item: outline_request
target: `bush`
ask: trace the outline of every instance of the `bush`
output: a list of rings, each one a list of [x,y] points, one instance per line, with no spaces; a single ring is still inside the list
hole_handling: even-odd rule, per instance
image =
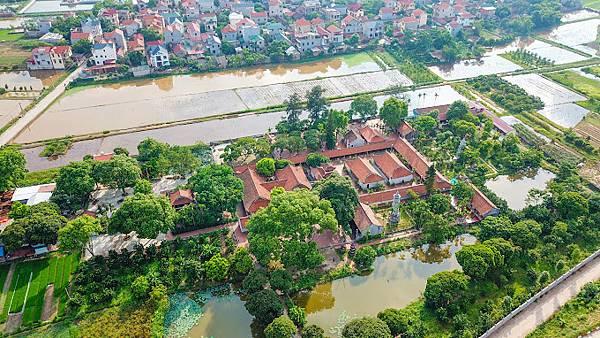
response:
[[[364,270],[371,269],[372,265],[374,262],[377,254],[375,250],[370,246],[365,246],[358,249],[353,259],[357,266],[360,270]]]
[[[288,310],[288,314],[291,320],[293,321],[295,325],[299,327],[303,327],[305,325],[306,321],[306,314],[304,308],[302,308],[297,306],[293,306]]]
[[[267,284],[268,280],[265,274],[260,270],[254,270],[248,274],[244,279],[242,283],[242,287],[248,294],[256,292],[262,290],[265,285]]]
[[[292,286],[293,281],[292,276],[287,270],[283,269],[278,269],[271,272],[270,280],[270,284],[272,288],[283,292],[287,294]]]
[[[291,337],[296,333],[297,329],[294,324],[287,316],[283,315],[273,320],[266,328],[264,332],[266,338],[287,338]]]
[[[398,336],[404,334],[408,330],[409,326],[409,320],[402,310],[394,309],[387,309],[377,314],[377,317],[386,323],[390,330],[393,336]]]
[[[386,323],[381,320],[377,318],[367,317],[355,319],[347,323],[342,332],[342,338],[392,338],[392,335]]]
[[[589,303],[593,300],[595,300],[600,292],[600,287],[597,283],[590,282],[583,286],[581,293],[580,291],[580,293],[577,297],[585,303]]]
[[[324,338],[324,330],[321,328],[315,325],[310,325],[306,327],[302,330],[301,338]]]
[[[276,318],[283,314],[283,305],[276,293],[272,290],[266,289],[253,294],[249,298],[245,305],[245,306],[249,313],[255,317],[258,321],[264,324],[272,322]]]
[[[256,171],[261,175],[265,177],[272,177],[275,173],[276,166],[275,165],[275,160],[271,158],[263,158],[256,163]]]
[[[279,159],[275,161],[275,165],[276,169],[282,169],[291,164],[292,162],[288,160],[283,159]]]

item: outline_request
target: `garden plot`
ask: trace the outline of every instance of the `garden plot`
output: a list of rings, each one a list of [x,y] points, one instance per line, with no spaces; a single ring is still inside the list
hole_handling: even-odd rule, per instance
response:
[[[597,47],[588,46],[595,41],[598,35],[598,27],[600,24],[600,19],[592,19],[589,20],[565,24],[556,28],[546,35],[548,39],[592,55],[596,55],[598,51]]]
[[[545,108],[538,112],[558,125],[565,127],[573,127],[583,119],[589,111],[572,103],[586,100],[587,98],[560,85],[537,74],[525,74],[521,75],[503,77],[505,80],[518,86],[524,89],[528,94],[539,97],[545,103]]]
[[[522,69],[521,67],[498,55],[491,55],[489,56],[485,56],[479,59],[476,59],[460,61],[452,65],[434,66],[428,67],[432,72],[446,80],[453,80],[470,78],[479,76],[480,75],[486,75],[509,72]]]

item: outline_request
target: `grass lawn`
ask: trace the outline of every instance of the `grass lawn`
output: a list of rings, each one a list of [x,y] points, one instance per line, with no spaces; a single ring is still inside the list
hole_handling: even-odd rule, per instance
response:
[[[27,325],[39,321],[43,308],[45,291],[49,284],[54,284],[54,299],[59,301],[59,316],[64,312],[64,306],[66,302],[66,295],[65,288],[69,281],[71,275],[75,270],[79,261],[79,255],[63,255],[53,254],[48,258],[37,260],[17,263],[13,277],[12,284],[2,314],[2,320],[6,320],[7,313],[16,313],[21,312],[24,303],[25,307],[23,314],[22,324]],[[31,283],[28,283],[31,275]],[[29,284],[29,292],[26,291]]]
[[[54,181],[60,170],[60,168],[51,168],[45,170],[26,173],[24,178],[18,182],[18,186],[22,187],[34,185],[50,183]]]
[[[585,7],[589,7],[598,10],[600,10],[600,0],[584,0],[583,3],[583,4]]]
[[[563,71],[545,74],[545,75],[553,80],[558,82],[563,85],[573,89],[585,95],[589,98],[592,98],[600,100],[600,82],[593,79],[588,78],[569,70]]]
[[[10,29],[2,29],[0,32],[0,68],[8,69],[14,66],[24,65],[26,59],[30,57],[31,50],[35,47],[44,44],[35,39],[26,39],[22,33],[16,34],[10,34]]]

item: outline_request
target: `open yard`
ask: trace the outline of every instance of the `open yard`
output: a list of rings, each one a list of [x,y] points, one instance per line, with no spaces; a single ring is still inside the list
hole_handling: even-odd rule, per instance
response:
[[[69,281],[70,276],[77,267],[79,259],[78,255],[52,255],[51,257],[39,260],[29,261],[17,263],[15,270],[8,292],[0,320],[4,322],[7,318],[8,314],[18,313],[22,313],[22,325],[28,325],[41,320],[46,290],[49,285],[53,285],[54,290],[52,303],[54,307],[58,301],[58,315],[60,316],[64,311],[64,307],[67,301],[65,289]],[[3,272],[0,277],[5,275]]]
[[[30,51],[21,47],[17,42],[23,38],[23,33],[15,34],[11,34],[9,29],[0,30],[0,66],[5,69],[11,68],[16,65],[22,65],[29,56],[30,55]]]

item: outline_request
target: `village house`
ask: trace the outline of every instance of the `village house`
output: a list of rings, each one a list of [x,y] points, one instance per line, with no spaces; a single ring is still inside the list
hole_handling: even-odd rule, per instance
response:
[[[127,52],[128,47],[126,38],[123,31],[117,28],[114,31],[105,33],[102,35],[102,39],[107,42],[113,42],[117,49],[117,55],[124,56]]]
[[[344,163],[344,167],[347,172],[356,180],[359,187],[363,190],[367,190],[372,189],[385,184],[385,179],[379,175],[376,170],[369,161],[363,158],[358,158],[349,160]]]
[[[383,7],[379,9],[379,18],[384,21],[390,21],[394,19],[395,17],[395,12],[394,8],[387,7]]]
[[[119,26],[119,16],[117,10],[113,8],[103,8],[99,10],[98,15],[101,18],[103,18],[107,20],[116,26]]]
[[[164,46],[160,45],[155,45],[148,47],[147,52],[148,61],[149,65],[155,68],[168,67],[170,66],[169,54],[167,50]]]
[[[341,16],[341,14],[337,9],[333,8],[325,8],[324,10],[323,8],[323,13],[327,21],[331,22],[332,21],[336,21],[340,20]]]
[[[117,50],[114,42],[103,42],[101,43],[96,43],[92,45],[92,56],[91,60],[93,61],[94,65],[104,65],[108,63],[114,63],[117,58]]]
[[[268,13],[269,17],[279,17],[283,16],[283,9],[282,4],[280,0],[269,0],[268,3]]]
[[[130,19],[122,21],[120,26],[124,31],[126,35],[126,36],[130,37],[137,33],[141,27],[141,22],[135,19]]]
[[[349,15],[342,20],[342,25],[343,33],[345,37],[349,37],[355,34],[359,34],[362,33],[362,25],[361,21],[356,18],[356,17]]]
[[[99,19],[89,17],[84,21],[82,21],[81,26],[81,31],[85,33],[89,33],[90,34],[93,39],[97,36],[101,36],[103,32],[102,29],[101,24]]]
[[[355,240],[359,240],[365,236],[372,236],[381,234],[384,230],[384,228],[380,221],[377,218],[370,206],[361,202],[358,205],[356,209],[354,218],[351,226],[353,233],[353,237]]]
[[[382,21],[378,20],[365,20],[362,25],[363,29],[362,33],[363,39],[375,39],[381,37],[383,32],[384,25]]]
[[[44,184],[32,186],[17,188],[12,195],[11,202],[19,202],[26,205],[32,206],[40,203],[49,201],[56,187],[56,183],[51,183],[49,184]]]
[[[178,210],[182,208],[187,205],[194,203],[195,201],[193,192],[189,189],[178,189],[178,190],[171,192],[167,194],[171,205],[174,209]]]
[[[428,16],[427,12],[426,12],[421,9],[415,9],[412,13],[412,17],[414,17],[417,21],[418,26],[419,28],[427,25]]]
[[[455,13],[454,12],[454,8],[447,2],[441,2],[435,5],[434,4],[433,13],[433,17],[437,19],[446,19],[454,17]]]
[[[170,44],[176,44],[180,43],[184,40],[185,34],[185,30],[184,26],[182,22],[177,20],[171,24],[170,24],[165,27],[164,36],[165,43]]]
[[[31,58],[27,60],[27,68],[31,70],[42,70],[65,69],[72,55],[72,51],[70,46],[44,46],[32,49]]]
[[[78,41],[83,40],[87,41],[91,43],[93,40],[91,34],[87,32],[73,31],[70,34],[70,39],[71,45],[73,45],[78,42]]]
[[[373,156],[373,160],[375,164],[381,171],[385,175],[387,183],[390,185],[394,185],[409,182],[413,180],[413,176],[411,171],[407,168],[402,163],[395,154],[387,151],[380,154]]]

